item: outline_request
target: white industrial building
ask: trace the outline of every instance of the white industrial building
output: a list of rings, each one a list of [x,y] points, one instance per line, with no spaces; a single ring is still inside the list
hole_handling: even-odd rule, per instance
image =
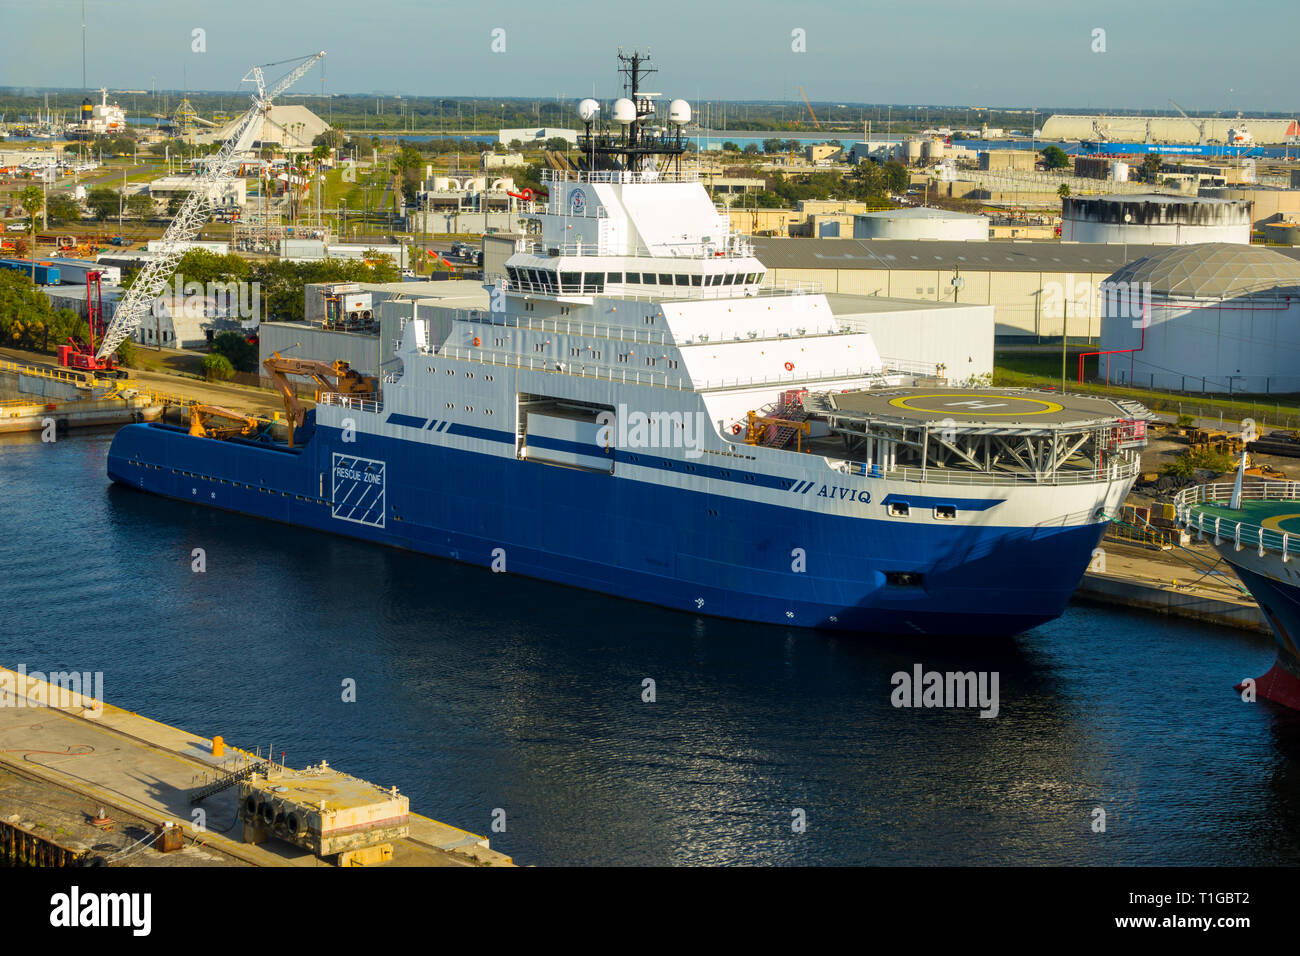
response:
[[[499,131],[499,143],[509,146],[516,141],[520,142],[524,147],[538,148],[544,146],[547,140],[556,137],[563,138],[573,145],[577,144],[578,133],[574,129],[541,127],[542,128],[523,128],[503,129]]]
[[[955,240],[962,241],[988,242],[989,237],[989,220],[982,216],[925,207],[911,207],[854,215],[853,239]]]
[[[270,107],[265,116],[260,133],[252,147],[274,146],[285,152],[311,152],[314,138],[330,129],[330,125],[306,106],[274,104]],[[238,117],[218,129],[196,135],[196,142],[225,142],[233,136],[239,122]]]
[[[1110,275],[1102,298],[1101,351],[1097,376],[1115,383],[1176,390],[1262,394],[1300,392],[1300,261],[1271,249],[1227,243],[1173,247],[1134,261]]]
[[[1252,221],[1252,203],[1244,200],[1190,197],[1160,194],[1065,197],[1063,204],[1061,239],[1067,242],[1157,244],[1232,243],[1249,244]]]
[[[157,202],[165,203],[174,198],[184,199],[197,185],[198,177],[193,175],[173,175],[160,178],[149,183],[147,187],[148,195]],[[247,201],[247,187],[244,179],[230,178],[210,184],[208,188],[208,194],[211,205],[220,209],[242,208]]]

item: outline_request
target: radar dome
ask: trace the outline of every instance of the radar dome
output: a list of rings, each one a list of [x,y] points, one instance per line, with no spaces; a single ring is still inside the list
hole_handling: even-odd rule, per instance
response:
[[[590,123],[594,121],[600,109],[599,103],[595,99],[587,98],[581,101],[578,106],[578,114],[581,120],[585,123]]]
[[[675,99],[671,101],[669,108],[669,122],[673,125],[682,126],[688,124],[691,119],[691,108],[688,102],[682,99]]]
[[[635,106],[631,100],[626,98],[618,98],[613,105],[613,119],[615,123],[622,125],[627,125],[636,121],[636,110]]]

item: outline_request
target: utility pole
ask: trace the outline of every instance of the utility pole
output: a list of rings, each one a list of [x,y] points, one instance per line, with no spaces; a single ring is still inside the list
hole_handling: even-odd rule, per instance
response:
[[[1064,393],[1066,385],[1067,347],[1068,316],[1069,296],[1063,297],[1063,317],[1062,340],[1061,392]]]

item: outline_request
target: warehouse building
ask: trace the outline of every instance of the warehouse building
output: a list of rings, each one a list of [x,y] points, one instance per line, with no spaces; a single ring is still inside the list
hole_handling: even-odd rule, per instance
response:
[[[1166,246],[992,241],[978,244],[953,241],[837,240],[758,238],[753,239],[757,257],[767,266],[770,281],[817,282],[825,292],[986,305],[994,307],[998,339],[1009,343],[1059,339],[1065,327],[1071,337],[1095,339],[1100,333],[1101,312],[1097,294],[1100,284],[1130,261],[1166,250]],[[1279,249],[1278,253],[1300,260],[1300,250]]]
[[[1237,199],[1179,196],[1160,194],[1067,196],[1063,200],[1061,240],[1088,243],[1181,244],[1220,242],[1249,244],[1252,222],[1250,201]]]
[[[1108,294],[1103,296],[1101,351],[1098,377],[1115,383],[1176,390],[1259,394],[1300,392],[1300,261],[1269,248],[1220,243],[1169,248],[1138,259],[1108,277]]]

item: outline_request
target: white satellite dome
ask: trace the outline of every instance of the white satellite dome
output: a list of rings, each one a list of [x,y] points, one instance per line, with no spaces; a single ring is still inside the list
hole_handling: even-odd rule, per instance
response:
[[[636,121],[636,110],[635,106],[631,100],[626,98],[618,98],[613,105],[613,121],[618,124],[623,125],[628,125]]]
[[[688,102],[683,99],[678,98],[671,101],[668,116],[670,124],[678,126],[684,126],[690,122],[692,114],[691,108]]]
[[[578,114],[583,123],[590,123],[594,121],[600,109],[599,102],[591,98],[586,98],[581,101],[578,106]]]

